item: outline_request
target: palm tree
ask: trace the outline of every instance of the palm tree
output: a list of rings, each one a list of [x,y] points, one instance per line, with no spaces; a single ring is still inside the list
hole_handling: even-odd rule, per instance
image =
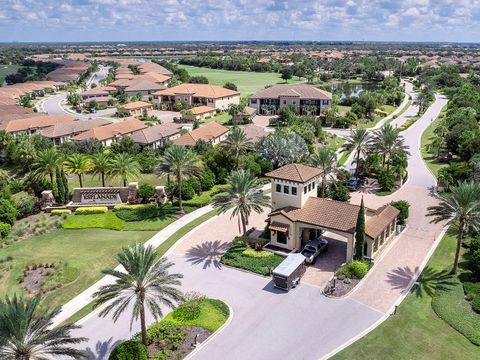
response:
[[[116,280],[114,284],[104,285],[93,295],[96,299],[94,306],[95,308],[103,304],[109,303],[99,314],[103,317],[113,311],[112,319],[116,322],[123,312],[133,303],[130,327],[132,327],[133,321],[140,319],[141,325],[142,342],[148,347],[147,339],[145,315],[146,306],[156,320],[164,316],[159,304],[163,304],[173,309],[176,302],[183,300],[183,294],[176,287],[181,285],[180,279],[184,276],[180,274],[170,274],[168,270],[174,263],[167,262],[167,258],[161,258],[157,263],[155,250],[150,246],[146,247],[142,244],[137,244],[126,248],[125,246],[115,259],[123,266],[125,272],[118,271],[113,269],[103,270],[103,274],[113,276]]]
[[[49,148],[39,152],[32,165],[34,179],[41,180],[45,179],[48,175],[50,182],[52,186],[54,181],[54,176],[58,167],[62,166],[62,155],[53,148]]]
[[[86,340],[85,338],[76,337],[72,337],[70,332],[80,327],[73,324],[67,324],[52,328],[53,320],[60,312],[60,307],[51,311],[40,306],[40,297],[26,298],[13,295],[11,298],[7,296],[4,300],[0,300],[0,358],[6,360],[40,360],[54,358],[64,356],[77,359],[83,358],[87,355],[83,352],[70,346],[71,345],[80,343]]]
[[[451,188],[451,195],[443,199],[439,205],[429,207],[427,216],[434,216],[432,222],[437,223],[448,219],[452,223],[458,223],[458,228],[456,250],[452,273],[456,274],[459,260],[461,247],[464,237],[469,229],[479,230],[480,222],[480,183],[471,181],[461,183],[457,186]]]
[[[64,162],[64,170],[68,173],[77,174],[79,179],[79,183],[80,187],[83,187],[82,174],[90,170],[91,168],[91,162],[88,156],[84,154],[74,153],[67,158]]]
[[[185,147],[178,145],[172,145],[165,151],[164,155],[156,168],[156,172],[160,175],[174,176],[176,180],[178,191],[179,207],[179,211],[183,213],[182,196],[182,183],[183,179],[195,175],[199,172],[199,168],[197,164],[198,161],[196,153]]]
[[[312,156],[310,160],[310,164],[315,167],[317,167],[322,171],[321,198],[325,197],[325,191],[327,183],[327,177],[332,178],[336,170],[337,161],[335,152],[327,148],[323,147],[324,148],[318,148]]]
[[[372,150],[382,155],[382,165],[384,169],[386,164],[386,169],[387,175],[389,172],[390,164],[390,160],[394,154],[400,154],[409,155],[408,148],[404,143],[404,137],[399,135],[400,131],[392,126],[391,124],[386,124],[379,129],[374,131],[373,137],[370,142]]]
[[[361,128],[350,131],[352,132],[350,134],[346,139],[341,149],[341,152],[350,151],[356,151],[355,162],[356,162],[355,175],[357,175],[359,166],[358,167],[360,156],[364,153],[370,137],[367,129]]]
[[[110,171],[111,165],[111,158],[108,152],[102,152],[100,153],[94,154],[91,158],[92,170],[94,174],[99,175],[102,181],[102,187],[105,187],[105,182],[106,174]]]
[[[257,213],[262,213],[262,207],[270,207],[270,198],[264,194],[260,187],[259,182],[249,170],[240,169],[232,173],[228,180],[229,188],[222,189],[222,193],[215,196],[212,202],[213,207],[219,209],[219,214],[226,213],[228,210],[233,209],[230,219],[237,215],[239,229],[244,235],[247,231],[248,219],[253,210]]]
[[[253,148],[253,144],[249,141],[244,130],[238,127],[234,127],[227,136],[225,140],[221,144],[221,148],[235,157],[235,165],[234,169],[237,170],[239,165],[239,159],[242,154]]]
[[[134,179],[138,177],[141,171],[140,164],[136,161],[134,157],[126,153],[118,153],[113,156],[111,160],[110,167],[109,175],[113,177],[120,177],[123,181],[123,186],[126,186],[129,179]]]

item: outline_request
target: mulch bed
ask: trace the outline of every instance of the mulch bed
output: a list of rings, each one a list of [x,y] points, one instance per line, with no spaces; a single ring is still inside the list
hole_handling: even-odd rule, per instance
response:
[[[49,267],[41,266],[37,266],[35,269],[31,268],[29,270],[25,270],[22,282],[24,287],[26,291],[32,294],[36,295],[40,293],[42,284],[43,284],[43,280],[50,272],[54,270],[53,268]]]
[[[194,343],[197,343],[197,346],[207,339],[212,333],[210,330],[204,328],[193,326],[185,326],[189,331],[183,344],[179,346],[176,350],[172,351],[171,355],[166,360],[173,360],[182,359],[195,349]],[[149,357],[153,357],[155,352],[159,352],[163,349],[156,343],[152,343],[148,348]]]
[[[347,295],[361,280],[355,279],[349,279],[350,283],[346,283],[344,279],[334,278],[328,282],[324,290],[325,295],[332,297],[341,297]]]

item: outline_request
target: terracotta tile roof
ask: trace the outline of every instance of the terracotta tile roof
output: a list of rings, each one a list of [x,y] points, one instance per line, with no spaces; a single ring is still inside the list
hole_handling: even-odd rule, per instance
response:
[[[86,96],[105,95],[109,95],[111,92],[116,91],[116,88],[111,86],[106,86],[104,87],[100,87],[92,88],[81,93],[79,94],[82,96]]]
[[[287,224],[282,223],[280,222],[272,221],[269,225],[269,229],[271,230],[283,232],[287,232],[288,231],[290,226]]]
[[[261,90],[250,97],[253,98],[263,99],[268,98],[277,98],[281,96],[290,96],[297,97],[301,99],[310,99],[331,100],[333,95],[329,92],[319,89],[315,86],[304,84],[293,84],[291,85],[275,85]]]
[[[225,134],[230,130],[224,126],[212,121],[180,137],[174,140],[173,139],[173,143],[180,145],[189,146],[194,146],[198,140],[203,140],[208,142]]]
[[[80,121],[76,121],[65,123],[59,123],[49,127],[40,130],[39,134],[45,137],[51,138],[55,138],[63,136],[72,135],[95,128],[101,126],[107,125],[112,123],[112,121],[104,119],[92,119],[90,120]]]
[[[160,90],[165,89],[165,86],[149,80],[141,78],[131,80],[129,83],[126,84],[125,92],[146,91],[156,91]]]
[[[399,215],[400,211],[396,208],[388,204],[387,205],[378,209],[375,215],[366,221],[365,228],[365,234],[372,239],[374,239],[380,235],[395,218]]]
[[[1,106],[0,107],[0,120],[2,120],[4,116],[14,114],[28,114],[33,113],[33,109],[31,108],[26,108],[18,106],[11,106],[11,108],[5,108]]]
[[[5,97],[0,94],[0,105],[16,105],[17,103],[17,102],[14,98],[6,97]]]
[[[191,108],[190,110],[192,113],[192,115],[197,115],[216,111],[216,109],[212,107],[201,105],[203,106],[199,106]]]
[[[134,101],[136,102],[131,102],[123,105],[120,107],[119,107],[120,109],[131,110],[141,109],[150,107],[154,106],[150,103],[149,103],[141,101]]]
[[[132,79],[136,76],[132,74],[122,73],[124,74],[117,74],[115,77],[117,82],[117,80],[125,80]]]
[[[29,113],[9,113],[11,114],[0,115],[0,122],[5,122],[5,121],[21,119],[25,119],[33,117],[37,117],[46,115],[45,113],[31,112]]]
[[[167,89],[156,92],[152,95],[164,96],[171,96],[183,94],[187,94],[198,97],[208,98],[212,98],[216,99],[231,96],[235,96],[241,94],[237,91],[234,91],[217,86],[208,84],[195,84],[185,83]]]
[[[321,175],[321,170],[317,168],[312,167],[301,164],[288,164],[270,172],[265,174],[266,177],[274,178],[291,181],[303,183],[308,181],[317,176]]]
[[[83,100],[83,102],[87,103],[94,100],[94,101],[99,102],[107,102],[111,100],[112,100],[115,102],[118,100],[114,97],[109,95],[107,96],[98,96],[90,98]]]
[[[172,76],[172,72],[160,65],[152,62],[145,62],[147,63],[142,63],[138,66],[141,71],[145,73],[150,72],[154,72],[160,74]]]
[[[154,143],[161,140],[165,138],[169,138],[175,134],[179,134],[181,130],[181,126],[177,124],[171,123],[166,123],[164,124],[157,125],[140,130],[133,133],[130,136],[133,140],[135,142],[142,145],[146,145]]]
[[[141,75],[137,75],[136,78],[144,79],[157,83],[163,83],[169,80],[172,77],[169,75],[167,75],[154,72],[145,72],[147,73]]]
[[[351,204],[350,203],[315,197],[310,197],[301,209],[292,207],[279,209],[269,214],[271,216],[280,214],[286,217],[292,221],[297,221],[326,228],[350,233],[354,233],[360,206]]]
[[[7,132],[15,132],[28,130],[35,129],[39,129],[54,125],[54,124],[68,122],[72,122],[76,119],[72,116],[68,115],[43,115],[39,116],[31,117],[19,119],[14,120],[4,121],[0,124],[0,130],[4,130]]]
[[[75,141],[80,141],[86,139],[95,138],[101,141],[113,138],[116,136],[129,134],[147,127],[144,122],[133,118],[129,118],[121,122],[115,123],[94,128],[81,133],[71,138]]]
[[[248,140],[252,141],[254,143],[258,142],[260,140],[264,137],[268,135],[268,131],[267,133],[264,128],[254,124],[250,124],[243,127],[244,131]]]

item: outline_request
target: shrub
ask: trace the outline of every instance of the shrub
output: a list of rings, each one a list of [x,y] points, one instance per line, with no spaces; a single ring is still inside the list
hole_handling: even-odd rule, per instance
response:
[[[182,184],[182,200],[188,200],[192,199],[195,195],[195,191],[191,184],[187,181],[183,181]],[[179,192],[178,193],[178,188],[176,183],[171,182],[167,185],[166,190],[170,198],[173,194],[173,197],[178,198]]]
[[[345,275],[346,277],[353,278],[361,279],[366,275],[369,270],[370,265],[366,262],[358,260],[354,260],[349,263],[343,266],[338,270],[337,269],[336,275]]]
[[[259,251],[249,248],[248,248],[242,252],[243,255],[248,257],[257,258],[266,258],[270,257],[274,255],[272,252],[266,251]]]
[[[464,286],[464,290],[466,297],[467,300],[471,302],[472,309],[478,313],[480,313],[480,282],[473,283],[471,282],[466,282],[462,285]]]
[[[216,181],[215,175],[210,168],[206,168],[202,173],[201,178],[200,176],[201,190],[205,191],[209,190],[215,185]]]
[[[170,323],[170,322],[163,321],[154,324],[150,326],[147,330],[147,340],[149,344],[155,342],[153,341],[158,341],[162,347],[174,350],[179,347],[183,343],[186,338],[187,332],[188,330],[184,327]],[[138,339],[141,335],[137,335]]]
[[[18,193],[20,194],[16,194],[13,198],[17,212],[17,218],[19,219],[27,216],[32,214],[34,211],[34,205],[36,201],[36,198],[26,193]]]
[[[144,344],[139,341],[132,340],[128,340],[122,343],[121,343],[114,348],[110,355],[108,359],[111,360],[148,360],[148,354],[147,349]]]
[[[403,200],[398,200],[400,201],[394,201],[390,203],[390,205],[396,208],[400,211],[397,221],[399,225],[405,225],[407,218],[408,220],[409,213],[409,209],[410,205],[407,201]]]
[[[338,183],[332,184],[330,194],[332,199],[334,200],[346,202],[349,201],[349,200],[351,196],[349,191],[347,187],[341,183],[337,182]]]
[[[378,181],[382,191],[393,191],[395,187],[395,176],[391,174],[387,174],[386,172],[381,172],[378,177]]]
[[[1,222],[0,223],[0,238],[2,239],[6,238],[9,234],[11,230],[11,225],[7,223]]]
[[[155,194],[155,187],[149,184],[141,184],[138,189],[137,191],[137,195],[145,201],[146,200],[153,197]]]
[[[114,206],[113,211],[122,210],[128,210],[142,208],[149,206],[151,205],[141,204],[129,204],[125,205],[121,204],[118,204]]]
[[[193,189],[195,193],[196,194],[200,194],[202,191],[202,187],[200,181],[200,180],[195,177],[192,177],[186,180],[186,181]]]
[[[108,212],[108,208],[105,206],[100,206],[96,207],[83,207],[76,209],[75,214],[78,215],[97,214],[107,213]]]
[[[170,207],[153,205],[146,205],[141,207],[137,207],[125,208],[115,211],[116,216],[121,219],[128,222],[150,220],[159,218],[164,217],[172,213],[173,209]]]
[[[51,211],[52,216],[53,215],[60,216],[64,214],[70,215],[71,214],[71,210],[67,209],[55,209]]]
[[[12,225],[14,224],[17,216],[17,211],[15,207],[12,203],[12,202],[7,199],[3,198],[0,198],[0,222],[6,223]]]
[[[194,299],[194,300],[187,301],[177,307],[173,313],[173,317],[177,320],[182,321],[190,321],[195,319],[200,316],[201,308],[201,300]]]

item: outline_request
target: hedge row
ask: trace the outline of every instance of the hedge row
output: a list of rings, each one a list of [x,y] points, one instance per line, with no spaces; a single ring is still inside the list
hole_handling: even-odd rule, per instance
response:
[[[108,208],[105,206],[99,206],[97,207],[84,207],[78,208],[75,212],[76,215],[95,214],[99,214],[106,213],[108,212]]]
[[[77,229],[96,228],[100,228],[114,230],[122,230],[125,226],[125,222],[116,216],[116,214],[112,212],[106,212],[108,213],[96,214],[91,214],[73,215],[66,218],[63,225],[64,229]]]
[[[72,213],[71,210],[67,209],[55,209],[51,211],[51,214],[54,215],[60,216],[64,214],[66,214],[68,215]]]

